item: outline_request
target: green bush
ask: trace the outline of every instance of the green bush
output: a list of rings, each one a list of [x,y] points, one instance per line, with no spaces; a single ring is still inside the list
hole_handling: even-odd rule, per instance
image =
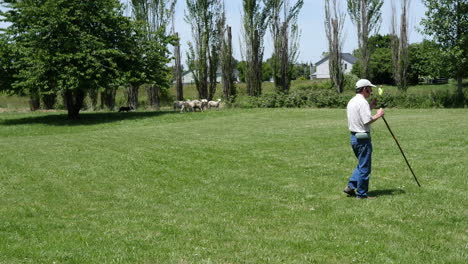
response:
[[[329,87],[325,89],[319,87],[325,85],[324,81],[308,87],[304,86],[298,87],[288,93],[279,93],[267,94],[257,97],[250,97],[246,96],[238,97],[234,102],[230,104],[230,107],[245,108],[270,108],[295,107],[299,108],[304,107],[331,108],[345,108],[348,102],[355,94],[347,92],[348,93],[339,94]],[[379,105],[392,108],[445,108],[466,107],[468,100],[468,94],[461,98],[455,94],[448,91],[442,91],[434,92],[427,94],[412,94],[399,92],[394,94],[390,93],[385,94],[379,97]]]
[[[379,102],[386,107],[407,108],[453,108],[466,107],[468,100],[468,95],[464,95],[461,99],[457,94],[451,93],[448,91],[433,91],[427,95],[419,94],[409,94],[405,93],[391,94],[386,94],[379,98]]]

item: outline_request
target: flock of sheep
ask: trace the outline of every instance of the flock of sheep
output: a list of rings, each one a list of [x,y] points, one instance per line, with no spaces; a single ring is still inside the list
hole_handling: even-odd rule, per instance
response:
[[[194,100],[178,101],[174,101],[174,106],[173,104],[174,111],[177,111],[179,108],[181,113],[185,111],[196,111],[196,109],[203,111],[210,108],[215,108],[219,109],[221,102],[221,98],[216,101],[209,101],[206,99],[202,99],[200,100]]]

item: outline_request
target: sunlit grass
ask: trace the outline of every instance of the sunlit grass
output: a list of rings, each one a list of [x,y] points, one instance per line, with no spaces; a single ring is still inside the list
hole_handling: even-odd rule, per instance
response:
[[[67,121],[65,113],[0,113],[0,263],[354,263],[465,263],[467,258],[466,208],[467,150],[468,115],[466,110],[406,110],[388,109],[386,116],[423,187],[416,185],[385,125],[379,121],[373,125],[374,156],[370,190],[378,198],[369,202],[345,197],[342,191],[356,162],[350,147],[344,110],[326,109],[250,109],[212,111],[179,114],[170,112],[93,113],[83,112],[81,121]]]

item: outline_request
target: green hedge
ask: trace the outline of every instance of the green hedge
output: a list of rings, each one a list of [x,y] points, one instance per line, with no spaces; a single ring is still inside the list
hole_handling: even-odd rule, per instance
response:
[[[234,102],[230,104],[231,107],[248,108],[270,108],[293,107],[299,108],[304,107],[331,108],[345,108],[348,102],[354,95],[349,93],[345,94],[338,94],[334,91],[330,89],[325,90],[317,89],[298,89],[286,94],[267,94],[257,97],[251,97],[245,96],[236,98]],[[461,98],[455,94],[444,91],[439,92],[434,92],[424,95],[419,95],[402,93],[394,94],[388,94],[379,98],[379,103],[386,107],[397,108],[462,108],[468,106],[468,95]]]

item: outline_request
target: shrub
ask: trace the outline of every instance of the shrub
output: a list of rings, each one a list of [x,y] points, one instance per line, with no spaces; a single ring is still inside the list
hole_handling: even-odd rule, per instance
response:
[[[325,89],[321,89],[316,86],[301,86],[287,93],[281,93],[267,94],[257,97],[250,97],[246,96],[237,98],[236,101],[230,104],[231,107],[249,108],[253,108],[257,107],[262,108],[297,107],[339,108],[345,108],[348,102],[354,95],[353,93],[338,94],[333,90],[329,88]],[[379,104],[385,107],[396,108],[443,108],[466,107],[468,100],[467,94],[462,98],[454,94],[447,91],[440,91],[427,94],[417,94],[399,93],[393,94],[389,93],[385,94],[379,98]],[[324,85],[322,81],[318,86]]]

